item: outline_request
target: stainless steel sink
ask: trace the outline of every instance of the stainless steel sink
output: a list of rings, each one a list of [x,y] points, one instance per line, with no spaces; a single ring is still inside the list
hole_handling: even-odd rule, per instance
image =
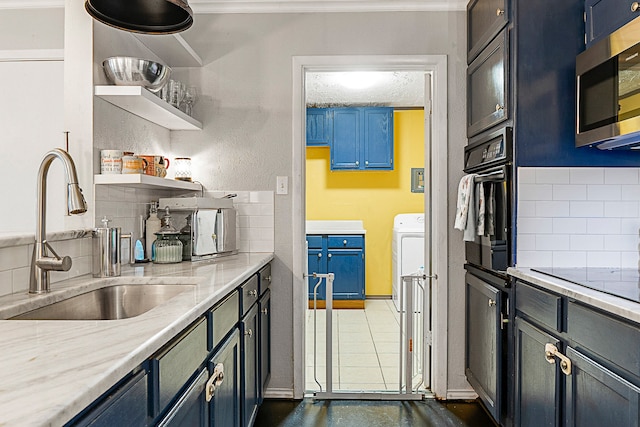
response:
[[[62,300],[19,315],[11,318],[10,320],[113,320],[130,318],[140,315],[165,302],[187,290],[193,289],[193,285],[145,284],[136,285],[127,284],[123,285],[115,285],[98,289]]]

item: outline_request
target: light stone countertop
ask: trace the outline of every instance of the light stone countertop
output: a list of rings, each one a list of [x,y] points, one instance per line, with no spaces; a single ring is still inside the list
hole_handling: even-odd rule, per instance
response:
[[[546,289],[603,310],[634,322],[640,323],[640,304],[623,298],[618,297],[583,286],[540,273],[533,271],[529,268],[508,268],[506,272],[510,275]]]
[[[0,298],[0,318],[5,319],[25,310],[19,308],[26,302],[33,309],[49,298],[62,299],[79,287],[87,291],[110,284],[138,284],[153,283],[194,285],[169,301],[133,318],[119,320],[77,321],[0,320],[0,426],[59,426],[70,420],[123,377],[139,365],[231,291],[273,259],[273,253],[243,253],[214,260],[161,265],[146,264],[134,267],[123,267],[122,276],[117,278],[101,279],[84,276],[53,284],[51,293],[43,296],[11,295]]]
[[[363,235],[367,233],[363,226],[363,221],[359,220],[306,220],[306,234],[350,234]]]

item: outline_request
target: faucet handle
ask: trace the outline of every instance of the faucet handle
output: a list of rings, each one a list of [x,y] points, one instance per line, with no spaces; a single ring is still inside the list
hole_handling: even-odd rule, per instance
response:
[[[100,222],[102,223],[104,228],[108,228],[108,223],[111,221],[106,217],[108,216],[104,216],[101,220]]]
[[[70,270],[72,263],[72,259],[68,256],[60,257],[45,239],[42,243],[51,251],[55,258],[49,257],[43,257],[36,260],[36,264],[43,270],[66,271]]]

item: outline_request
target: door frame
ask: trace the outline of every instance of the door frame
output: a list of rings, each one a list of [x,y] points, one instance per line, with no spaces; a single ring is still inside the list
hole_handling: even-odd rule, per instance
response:
[[[293,370],[294,374],[293,393],[295,399],[303,399],[305,389],[305,315],[308,296],[304,273],[306,255],[305,246],[305,176],[306,148],[305,143],[306,127],[305,112],[305,72],[350,71],[423,71],[432,75],[432,101],[425,99],[425,114],[431,113],[431,139],[425,128],[425,168],[431,167],[430,174],[426,173],[432,183],[431,190],[434,195],[448,194],[447,183],[448,122],[447,117],[447,55],[380,55],[356,56],[294,56],[292,63],[292,139],[292,195],[293,313]],[[427,247],[432,247],[432,264],[429,272],[429,263],[425,263],[425,274],[436,275],[437,279],[432,279],[433,298],[432,325],[432,390],[437,398],[446,398],[448,389],[447,380],[448,365],[447,361],[448,295],[447,244],[448,240],[447,201],[434,196],[432,211],[432,232]],[[429,209],[427,196],[425,198],[425,213]]]

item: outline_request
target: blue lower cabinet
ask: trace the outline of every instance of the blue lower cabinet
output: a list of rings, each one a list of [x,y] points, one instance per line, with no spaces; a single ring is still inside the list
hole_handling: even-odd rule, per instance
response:
[[[615,426],[638,427],[640,422],[640,388],[619,376],[573,348],[567,347],[566,355],[571,361],[571,374],[564,376],[566,382],[565,425],[586,427]]]
[[[313,302],[314,294],[314,289],[319,280],[310,276],[314,273],[326,274],[334,273],[333,300],[365,300],[365,244],[363,235],[307,235],[307,241],[309,245],[308,254],[308,284],[309,300]],[[326,300],[326,280],[323,279],[317,291],[317,300]]]
[[[243,364],[242,369],[242,384],[241,401],[243,426],[246,427],[252,425],[257,414],[259,399],[258,387],[259,381],[259,360],[258,353],[259,349],[258,344],[259,336],[258,313],[258,305],[254,304],[244,317],[241,323],[242,342],[241,351]]]
[[[270,379],[271,371],[271,292],[268,288],[262,295],[259,302],[259,339],[260,378],[259,397],[259,404],[264,400],[264,393]]]
[[[148,376],[146,371],[140,371],[131,378],[118,385],[95,405],[79,416],[70,421],[66,426],[85,426],[98,427],[129,426],[133,427],[144,426],[148,426],[151,420],[148,414]]]
[[[210,376],[215,376],[219,378],[214,384],[215,389],[209,402],[210,420],[210,425],[217,427],[238,427],[241,425],[240,384],[240,364],[241,360],[239,332],[236,328],[233,333],[229,336],[214,354],[208,364]],[[222,372],[222,377],[220,378],[219,372]]]
[[[159,427],[180,427],[184,426],[199,427],[207,427],[209,424],[209,407],[206,401],[205,389],[209,376],[208,369],[203,369],[179,399],[172,409],[158,424]]]

